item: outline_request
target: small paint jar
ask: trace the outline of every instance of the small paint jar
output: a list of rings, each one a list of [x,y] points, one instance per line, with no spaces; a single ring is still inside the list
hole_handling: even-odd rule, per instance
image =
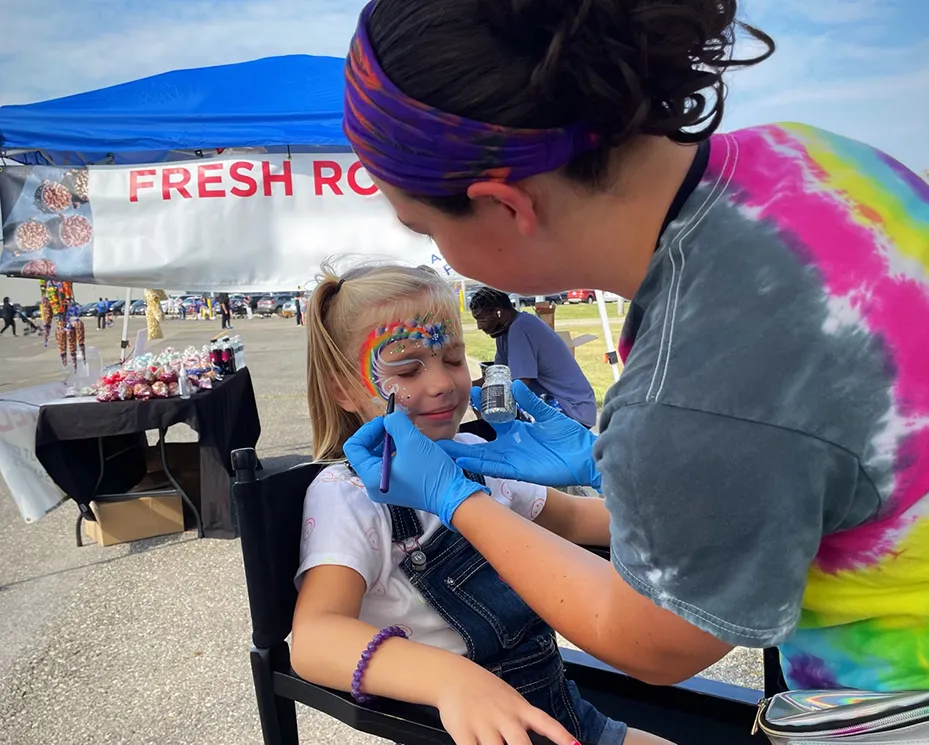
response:
[[[517,411],[516,403],[512,391],[512,381],[510,369],[505,365],[493,365],[486,368],[484,372],[484,381],[481,391],[481,417],[489,423],[498,424],[509,422],[515,419]]]

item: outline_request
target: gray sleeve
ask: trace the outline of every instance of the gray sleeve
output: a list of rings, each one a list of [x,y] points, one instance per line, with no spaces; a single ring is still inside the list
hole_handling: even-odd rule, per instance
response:
[[[656,403],[647,403],[606,410],[595,454],[611,519],[613,564],[627,583],[644,596],[728,644],[758,648],[782,643],[796,627],[809,569],[831,517],[847,511],[860,472],[856,458],[826,442],[782,428]]]

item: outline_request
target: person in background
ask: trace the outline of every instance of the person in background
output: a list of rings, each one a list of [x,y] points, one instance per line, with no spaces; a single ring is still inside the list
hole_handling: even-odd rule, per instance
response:
[[[186,320],[187,308],[184,302],[184,298],[180,297],[175,299],[178,316],[181,321]]]
[[[16,310],[10,302],[9,297],[4,297],[3,300],[2,308],[0,308],[0,317],[3,320],[4,324],[2,329],[0,329],[0,334],[4,333],[8,328],[12,328],[12,336],[17,336],[15,320],[16,314]]]
[[[304,325],[303,316],[303,307],[302,298],[301,294],[296,294],[293,299],[295,311],[295,316],[297,325],[300,326]]]
[[[95,307],[97,322],[97,330],[103,330],[106,325],[106,316],[109,304],[104,298],[99,297]]]
[[[221,314],[221,327],[223,330],[228,329],[232,329],[231,320],[231,312],[229,296],[226,292],[219,294],[218,298],[217,298]]]
[[[565,342],[543,321],[533,314],[518,311],[506,293],[483,286],[475,294],[469,306],[478,328],[496,341],[495,363],[509,366],[513,380],[521,380],[537,395],[549,394],[560,404],[566,415],[590,429],[596,422],[597,410],[594,392]]]

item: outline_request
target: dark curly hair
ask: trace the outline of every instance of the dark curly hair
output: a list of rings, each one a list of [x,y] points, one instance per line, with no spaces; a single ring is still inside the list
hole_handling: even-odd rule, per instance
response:
[[[415,0],[378,0],[370,18],[368,33],[382,69],[406,95],[446,112],[485,122],[520,128],[552,128],[584,120],[603,138],[603,146],[574,158],[563,170],[568,179],[594,188],[602,184],[608,169],[610,150],[640,135],[659,135],[685,144],[708,138],[721,124],[726,90],[723,75],[729,68],[750,66],[770,57],[775,43],[766,33],[736,20],[737,0]],[[746,59],[732,58],[736,30],[740,28],[765,46],[763,52]],[[465,194],[422,200],[453,215],[465,215],[472,204]]]
[[[508,294],[498,290],[485,286],[483,286],[476,291],[469,304],[469,309],[473,314],[484,310],[509,309],[513,309],[514,306]]]

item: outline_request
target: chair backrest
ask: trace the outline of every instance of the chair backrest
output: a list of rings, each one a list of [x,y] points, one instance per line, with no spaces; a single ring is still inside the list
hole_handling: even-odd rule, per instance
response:
[[[285,640],[291,630],[297,595],[294,579],[299,565],[299,559],[303,506],[306,490],[326,464],[304,463],[257,479],[256,469],[257,460],[253,448],[233,451],[232,456],[236,476],[232,485],[232,493],[238,517],[253,633],[253,642],[256,647],[269,648]]]

